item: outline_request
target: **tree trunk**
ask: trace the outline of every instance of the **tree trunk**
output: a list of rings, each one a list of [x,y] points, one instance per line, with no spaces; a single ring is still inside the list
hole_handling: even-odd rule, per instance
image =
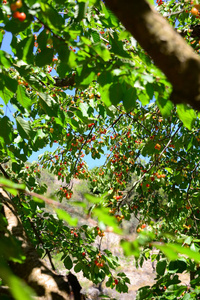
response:
[[[46,264],[39,258],[37,252],[28,239],[24,229],[22,223],[12,202],[7,193],[0,188],[0,200],[3,204],[4,214],[7,220],[8,224],[7,228],[10,233],[22,243],[22,250],[26,258],[25,262],[22,264],[11,262],[8,263],[13,273],[23,280],[34,290],[37,295],[37,299],[54,300],[71,300],[73,299],[78,300],[85,299],[80,293],[81,286],[78,284],[74,286],[70,284],[70,280],[65,276],[60,275],[48,268]]]

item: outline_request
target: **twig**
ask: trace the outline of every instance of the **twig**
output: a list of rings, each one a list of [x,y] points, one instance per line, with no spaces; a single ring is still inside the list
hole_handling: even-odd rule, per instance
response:
[[[170,17],[170,16],[179,14],[193,7],[193,5],[191,5],[178,11],[167,14],[168,15],[163,14],[163,17]]]
[[[159,159],[163,154],[168,147],[172,141],[174,137],[180,129],[182,125],[182,123],[177,129],[173,135],[171,137],[167,144],[162,151],[156,160],[152,164],[147,171],[147,173],[154,167],[159,160]],[[140,179],[135,182],[132,187],[129,191],[125,197],[127,198],[130,194],[135,188],[143,179],[145,176],[145,172],[140,178]]]
[[[200,160],[196,165],[192,171],[192,173],[190,181],[187,189],[186,200],[188,203],[192,212],[194,219],[195,226],[198,238],[199,236],[198,227],[197,220],[199,221],[200,219],[196,218],[195,214],[194,213],[192,205],[189,199],[189,192],[191,187],[192,181],[194,178],[193,174],[196,170],[200,164]]]

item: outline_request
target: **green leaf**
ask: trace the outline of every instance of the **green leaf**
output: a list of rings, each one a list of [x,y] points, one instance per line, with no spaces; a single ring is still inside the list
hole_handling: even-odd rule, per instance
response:
[[[22,117],[19,116],[16,118],[17,128],[21,137],[25,139],[30,139],[32,131],[29,121],[24,120]]]
[[[124,43],[121,41],[120,41],[116,32],[113,32],[111,37],[111,35],[110,34],[109,39],[109,40],[111,47],[111,51],[118,56],[124,58],[131,58],[130,53],[129,55],[128,51],[124,50]]]
[[[156,266],[156,272],[161,276],[163,276],[164,275],[167,264],[167,263],[166,259],[163,259],[159,261],[158,262]]]
[[[1,86],[0,89],[0,96],[3,100],[6,105],[7,105],[11,98],[12,98],[13,94],[13,92],[12,92],[5,87],[7,86],[4,86],[1,90]]]
[[[183,300],[196,299],[192,296],[190,295],[192,294],[187,293],[183,296],[182,300]]]
[[[94,203],[97,204],[101,202],[102,202],[103,198],[101,197],[97,197],[90,194],[85,194],[84,196],[90,203]]]
[[[43,93],[39,92],[38,94],[40,98],[39,99],[40,103],[42,107],[46,113],[46,114],[50,116],[54,116],[56,113],[57,108],[55,104],[56,104],[55,100],[50,96],[46,93]]]
[[[171,116],[171,112],[173,108],[174,105],[173,104],[170,100],[167,100],[162,97],[158,97],[157,99],[157,103],[162,115],[165,117],[167,117]]]
[[[25,108],[29,111],[30,111],[32,104],[32,103],[31,99],[27,96],[26,91],[26,90],[22,85],[18,85],[17,92],[17,101]]]
[[[177,104],[177,112],[180,119],[182,121],[186,128],[187,127],[190,131],[192,128],[193,124],[197,117],[195,111],[187,106],[186,104]]]
[[[13,93],[15,93],[17,89],[18,84],[17,80],[13,79],[6,74],[1,74],[2,80],[3,80],[5,85],[8,90],[9,90]]]
[[[178,244],[171,244],[159,245],[155,243],[154,246],[158,249],[159,249],[171,260],[175,260],[178,258],[178,254],[182,254],[187,256],[191,259],[198,263],[200,262],[200,253],[195,252],[188,248],[181,246]]]
[[[82,269],[82,265],[79,261],[78,265],[77,263],[75,267],[74,266],[74,271],[77,273],[81,271]]]
[[[70,256],[67,256],[64,260],[63,262],[66,268],[66,269],[70,270],[73,266],[72,260],[71,260]]]
[[[3,130],[0,130],[0,136],[3,138],[5,145],[10,145],[12,143],[13,139],[13,125],[9,118],[6,116],[2,117],[4,118],[0,118],[0,128]]]
[[[84,79],[80,82],[78,83],[82,85],[80,86],[86,86],[86,87],[90,84],[91,84],[95,77],[96,77],[96,73],[92,71],[91,70],[87,76],[86,75],[85,73]]]
[[[136,300],[141,300],[150,298],[148,299],[150,299],[151,294],[151,290],[150,286],[147,286],[143,287],[139,288],[139,289],[136,296]]]
[[[40,2],[42,14],[44,19],[48,26],[57,32],[59,32],[64,25],[64,20],[60,14],[59,15],[58,11],[48,4],[46,3]]]
[[[33,52],[34,44],[35,40],[33,35],[30,36],[24,39],[16,46],[17,54],[18,58],[23,60],[24,61],[28,63],[32,63],[33,61],[34,56]]]
[[[88,113],[89,105],[86,103],[80,103],[79,106],[84,117],[88,117]]]
[[[115,105],[119,104],[122,101],[124,92],[123,91],[123,84],[119,82],[116,81],[119,81],[115,79],[114,83],[109,86],[109,98],[112,104]]]
[[[150,100],[148,96],[146,95],[147,94],[141,91],[140,92],[139,94],[138,92],[138,97],[142,104],[144,106],[148,104]]]
[[[36,55],[35,59],[37,66],[41,67],[47,65],[51,64],[53,59],[54,50],[50,48],[46,48],[42,50],[41,51],[41,52]]]
[[[111,55],[108,49],[102,44],[100,45],[96,45],[94,48],[95,52],[105,61],[107,61],[111,59]]]
[[[88,3],[88,1],[82,1],[80,2],[79,0],[78,7],[78,15],[76,19],[74,19],[78,22],[79,22],[84,18],[87,11]]]
[[[45,28],[44,30],[42,30],[40,34],[39,34],[37,38],[38,48],[41,50],[45,49],[47,45],[48,35],[46,32]]]
[[[105,104],[105,105],[109,107],[111,104],[112,106],[112,103],[110,99],[110,89],[111,83],[106,85],[105,84],[102,88],[100,85],[99,90],[101,95],[101,99]]]
[[[26,188],[25,184],[17,184],[13,182],[12,181],[7,179],[3,177],[0,177],[0,184],[4,186],[5,187],[6,187],[18,190],[24,190]]]
[[[59,219],[66,221],[69,225],[74,226],[76,226],[78,222],[78,219],[77,218],[73,218],[65,211],[61,209],[57,209],[55,210],[57,214]]]
[[[123,96],[123,103],[127,113],[128,112],[129,112],[135,107],[137,98],[137,91],[136,89],[131,87],[127,89]]]
[[[131,242],[126,240],[121,240],[121,242],[120,243],[123,249],[125,256],[129,256],[133,255],[137,258],[138,258],[140,254],[139,245],[137,240]]]
[[[101,40],[98,32],[93,30],[91,30],[92,39],[93,41],[91,42],[95,43],[99,43]]]
[[[169,271],[173,273],[183,273],[187,268],[187,262],[186,264],[185,260],[181,259],[173,261],[170,261],[168,268]]]
[[[12,63],[11,65],[11,59],[9,54],[2,50],[0,50],[0,64],[4,66],[6,68],[7,68],[11,67]]]
[[[121,234],[122,232],[122,231],[118,226],[117,221],[116,223],[116,218],[114,216],[110,216],[109,213],[109,208],[104,207],[100,206],[102,207],[95,207],[92,212],[97,218],[98,216],[98,220],[102,222],[108,226],[113,228],[116,233]]]
[[[16,34],[20,32],[25,30],[30,24],[32,21],[32,19],[31,18],[27,18],[24,22],[20,22],[18,19],[12,18],[6,23],[6,24],[4,28],[6,29],[4,30],[11,32],[12,34]]]

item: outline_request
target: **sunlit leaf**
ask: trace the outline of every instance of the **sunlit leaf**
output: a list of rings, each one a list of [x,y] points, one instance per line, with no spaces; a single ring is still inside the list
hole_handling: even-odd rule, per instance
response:
[[[78,221],[78,219],[76,218],[72,218],[69,213],[68,213],[65,211],[61,209],[56,209],[56,212],[59,218],[60,219],[66,221],[68,224],[72,226],[76,226]]]
[[[196,114],[194,110],[190,108],[185,104],[177,104],[177,112],[179,117],[185,126],[190,130],[192,129],[193,124],[196,119]]]

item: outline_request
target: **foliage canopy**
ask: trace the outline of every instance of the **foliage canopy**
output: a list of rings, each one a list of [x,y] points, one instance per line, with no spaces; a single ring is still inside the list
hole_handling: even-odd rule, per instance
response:
[[[145,287],[138,290],[137,299],[197,299],[200,292],[199,277],[200,208],[199,171],[200,160],[199,145],[200,138],[199,121],[199,113],[187,104],[180,103],[175,106],[171,100],[172,86],[164,74],[155,65],[153,60],[131,35],[103,2],[98,0],[38,1],[29,0],[13,2],[4,0],[0,7],[0,41],[3,45],[9,33],[13,34],[9,49],[0,50],[0,96],[3,101],[0,111],[0,186],[10,194],[27,235],[41,257],[59,251],[62,255],[61,259],[68,271],[73,268],[76,273],[83,271],[84,276],[97,284],[106,278],[106,286],[116,289],[120,292],[127,292],[129,280],[123,272],[113,275],[113,271],[119,265],[118,260],[107,250],[93,247],[93,243],[98,235],[103,238],[106,226],[112,226],[116,232],[121,233],[120,225],[124,219],[129,220],[133,214],[139,219],[138,238],[134,241],[123,240],[122,245],[126,255],[134,255],[138,264],[142,265],[145,259],[157,260],[155,284],[151,287]],[[158,0],[156,8],[181,35],[198,55],[200,50],[199,31],[199,10],[198,1],[193,4],[186,0],[174,1],[166,1]],[[3,282],[11,288],[13,296],[17,299],[30,299],[30,292],[21,288],[21,281],[15,277],[6,262],[23,263],[26,259],[21,251],[19,242],[7,229],[9,222],[2,210],[0,216],[1,235],[0,248],[0,276]],[[48,187],[39,180],[42,168],[47,169],[63,183],[56,193],[54,201],[44,197]],[[91,191],[82,202],[72,201],[72,182],[75,178],[89,181]],[[82,206],[85,214],[97,219],[102,225],[92,227],[86,225],[79,226],[76,218],[72,217],[76,205]],[[84,159],[89,155],[95,160],[105,157],[105,163],[100,167],[89,170]],[[191,274],[190,286],[181,284],[177,274],[186,271]],[[27,161],[32,153],[42,149],[46,152],[39,157],[38,162],[30,165]],[[45,151],[47,146],[57,145],[55,152]],[[158,249],[158,254],[152,256],[151,247]],[[54,209],[54,214],[45,209],[46,204]],[[6,203],[0,202],[2,209]]]

